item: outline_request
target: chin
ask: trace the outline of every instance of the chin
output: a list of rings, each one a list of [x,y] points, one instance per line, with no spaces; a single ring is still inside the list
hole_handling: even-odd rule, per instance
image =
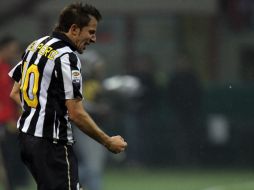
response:
[[[85,51],[82,49],[81,51],[80,49],[76,51],[80,54],[81,54]]]

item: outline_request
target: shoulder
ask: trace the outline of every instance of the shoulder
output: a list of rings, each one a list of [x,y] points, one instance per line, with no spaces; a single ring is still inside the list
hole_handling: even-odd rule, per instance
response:
[[[75,52],[71,51],[66,51],[68,52],[62,52],[62,54],[58,57],[62,59],[60,60],[64,60],[68,62],[73,63],[79,64],[80,62],[80,60],[78,56]]]

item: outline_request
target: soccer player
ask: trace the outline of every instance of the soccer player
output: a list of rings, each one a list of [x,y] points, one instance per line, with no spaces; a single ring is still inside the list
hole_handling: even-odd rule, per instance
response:
[[[114,153],[120,153],[126,148],[127,144],[121,136],[109,136],[102,131],[84,109],[82,102],[82,88],[81,63],[76,53],[82,53],[90,43],[96,43],[96,35],[97,25],[101,18],[100,12],[92,5],[78,3],[74,3],[64,8],[60,14],[58,23],[51,36],[46,36],[32,42],[27,48],[22,58],[21,62],[12,69],[9,74],[15,81],[12,91],[10,95],[16,102],[21,104],[23,112],[17,123],[17,126],[20,132],[19,137],[21,152],[21,158],[32,174],[37,184],[38,190],[76,190],[81,188],[78,179],[77,161],[72,146],[74,142],[72,131],[71,120],[81,130],[89,136],[105,146],[110,151]]]

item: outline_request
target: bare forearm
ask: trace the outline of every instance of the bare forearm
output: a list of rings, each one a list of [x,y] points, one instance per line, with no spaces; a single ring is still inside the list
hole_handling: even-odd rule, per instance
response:
[[[71,100],[66,100],[66,105],[68,110],[69,116],[69,117],[76,125],[79,128],[85,133],[89,136],[103,145],[110,151],[114,153],[119,153],[123,151],[127,146],[127,144],[122,137],[118,135],[110,137],[100,129],[89,115],[84,109],[82,103],[79,99],[73,99]]]
[[[72,119],[76,126],[82,131],[92,138],[100,143],[105,146],[107,146],[108,142],[110,137],[100,129],[94,121],[90,116],[88,113],[84,112],[85,113],[80,113],[79,115]]]

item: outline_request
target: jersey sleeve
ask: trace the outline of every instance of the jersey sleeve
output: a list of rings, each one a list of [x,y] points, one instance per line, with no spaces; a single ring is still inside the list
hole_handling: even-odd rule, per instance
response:
[[[82,91],[82,82],[81,69],[81,65],[80,61],[77,56],[73,53],[68,53],[61,57],[60,60],[61,65],[60,67],[61,71],[60,72],[62,76],[62,80],[63,84],[65,99],[77,99],[75,98],[81,99],[83,98]]]
[[[14,81],[19,82],[21,78],[22,74],[22,61],[20,61],[15,67],[11,69],[11,70],[8,74]]]

